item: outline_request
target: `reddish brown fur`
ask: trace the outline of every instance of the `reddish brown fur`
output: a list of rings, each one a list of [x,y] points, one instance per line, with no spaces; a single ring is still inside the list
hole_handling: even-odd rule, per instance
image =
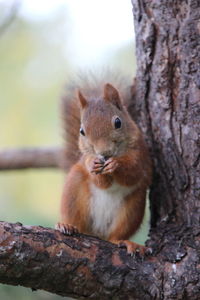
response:
[[[68,178],[64,187],[61,203],[61,222],[65,224],[69,224],[73,225],[77,227],[79,231],[83,232],[87,232],[89,224],[88,224],[89,194],[90,194],[88,184],[89,177],[87,172],[86,172],[81,164],[77,163],[72,168],[68,176]],[[82,184],[83,181],[86,184]]]
[[[61,104],[62,118],[64,130],[64,139],[66,143],[65,147],[64,148],[64,152],[63,167],[68,170],[78,161],[81,155],[78,145],[78,140],[80,125],[80,111],[76,97],[72,97],[70,100],[72,101],[67,101],[67,97],[63,97],[62,100]]]
[[[146,191],[151,182],[151,163],[147,149],[141,133],[137,126],[131,119],[121,101],[118,91],[109,84],[105,84],[103,96],[85,98],[83,94],[79,92],[81,110],[79,114],[81,118],[82,127],[85,135],[80,137],[79,145],[82,153],[78,162],[74,163],[77,158],[76,153],[73,153],[76,147],[72,147],[73,151],[68,151],[69,156],[68,160],[72,160],[73,165],[69,173],[64,189],[61,207],[62,222],[61,225],[70,224],[77,227],[79,231],[87,233],[93,234],[93,230],[92,223],[90,219],[91,183],[101,189],[107,189],[116,183],[123,187],[133,187],[133,191],[128,194],[124,199],[123,204],[116,216],[115,226],[107,239],[118,244],[123,242],[126,246],[129,253],[138,248],[143,249],[142,246],[126,241],[139,227],[142,221],[144,215]],[[113,117],[115,121],[115,116],[119,117],[122,121],[122,127],[119,129],[114,128]],[[72,122],[66,126],[73,126],[73,118],[68,117],[66,122]],[[102,161],[101,157],[109,157],[109,159]],[[73,139],[73,135],[69,140],[70,143]],[[76,116],[78,115],[76,102]],[[77,122],[76,124],[76,133],[77,131]]]
[[[116,227],[114,231],[110,233],[109,240],[122,240],[127,239],[135,233],[139,227],[142,221],[144,215],[145,203],[146,193],[144,190],[138,189],[127,196],[124,202],[124,206],[117,217],[118,222]]]

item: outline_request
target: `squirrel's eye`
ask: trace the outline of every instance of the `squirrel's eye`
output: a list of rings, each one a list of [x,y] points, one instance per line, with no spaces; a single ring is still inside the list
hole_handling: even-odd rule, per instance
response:
[[[80,134],[84,136],[85,136],[85,132],[84,132],[83,128],[80,128]]]
[[[115,128],[116,129],[122,128],[121,127],[121,121],[119,117],[117,117],[114,122]]]

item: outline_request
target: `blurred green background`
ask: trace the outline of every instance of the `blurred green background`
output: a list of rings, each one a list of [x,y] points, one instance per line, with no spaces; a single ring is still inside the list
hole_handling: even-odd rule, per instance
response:
[[[129,39],[124,39],[123,33],[117,32],[120,41],[114,39],[112,44],[98,39],[98,43],[93,50],[93,32],[89,37],[79,32],[83,21],[79,19],[80,11],[74,11],[79,8],[80,1],[46,1],[35,1],[35,8],[31,7],[30,1],[18,1],[14,18],[6,28],[2,30],[2,25],[9,16],[10,12],[15,4],[13,1],[0,1],[0,131],[0,149],[34,146],[58,146],[62,145],[61,129],[59,117],[59,99],[64,86],[72,74],[80,68],[98,69],[106,66],[119,68],[126,74],[133,77],[135,70],[134,41],[131,6],[130,1],[119,1],[123,7],[127,6],[128,15],[124,15],[120,11],[121,19],[129,18]],[[14,222],[20,221],[24,224],[39,225],[53,227],[59,218],[59,201],[62,189],[64,177],[62,172],[54,169],[50,170],[6,171],[0,173],[0,219],[5,221]],[[22,287],[13,287],[6,285],[0,285],[0,299],[9,300],[21,300],[60,299],[62,298],[42,291],[33,292]],[[134,240],[142,243],[146,239],[148,212],[141,231]],[[85,1],[85,11],[81,12],[86,14],[91,7],[91,1]],[[90,41],[88,45],[84,43],[84,35]],[[106,35],[104,26],[102,33],[102,38]],[[105,6],[106,1],[102,1],[101,5]],[[108,36],[107,40],[111,42],[112,38]],[[93,0],[93,5],[100,1]],[[111,13],[108,10],[108,20]],[[115,3],[110,0],[110,5]],[[71,6],[72,2],[77,5]]]

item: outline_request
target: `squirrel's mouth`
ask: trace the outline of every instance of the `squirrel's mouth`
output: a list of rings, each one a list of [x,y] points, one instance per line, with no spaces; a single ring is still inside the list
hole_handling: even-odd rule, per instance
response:
[[[104,161],[104,162],[108,160],[111,156],[105,156],[103,157]]]
[[[98,155],[98,157],[102,163],[105,163],[111,156]]]

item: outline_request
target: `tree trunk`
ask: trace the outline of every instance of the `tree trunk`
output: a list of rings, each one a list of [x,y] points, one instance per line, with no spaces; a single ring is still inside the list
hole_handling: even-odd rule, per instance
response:
[[[148,142],[154,163],[154,178],[150,193],[151,213],[151,230],[148,244],[153,250],[152,256],[142,258],[127,256],[124,249],[118,249],[110,243],[82,235],[67,237],[53,230],[33,228],[25,228],[20,225],[0,224],[0,281],[5,283],[18,284],[35,288],[45,289],[61,295],[69,295],[82,299],[103,299],[165,300],[180,299],[200,300],[200,227],[199,223],[200,209],[200,78],[200,0],[132,0],[136,34],[136,43],[138,67],[133,93],[132,104],[129,109],[132,115],[142,129]]]
[[[133,94],[133,100],[130,109],[132,115],[144,132],[154,161],[154,179],[150,194],[151,216],[151,245],[157,245],[160,249],[160,238],[168,239],[168,244],[163,252],[167,261],[171,261],[172,257],[177,257],[178,249],[187,249],[187,232],[191,232],[190,241],[193,253],[192,257],[197,259],[195,264],[188,268],[184,261],[188,259],[187,255],[183,261],[173,266],[166,263],[162,279],[163,283],[162,287],[163,291],[161,299],[200,299],[199,256],[200,245],[196,241],[196,234],[199,230],[200,216],[200,0],[179,0],[175,1],[169,0],[132,0],[136,36],[137,72]],[[189,253],[181,250],[180,253]]]
[[[151,193],[152,225],[157,226],[160,221],[175,222],[186,226],[199,225],[200,217],[200,102],[200,0],[181,0],[177,1],[163,0],[132,0],[135,24],[137,57],[138,65],[132,110],[132,114],[144,132],[150,147],[155,166],[154,180]]]

